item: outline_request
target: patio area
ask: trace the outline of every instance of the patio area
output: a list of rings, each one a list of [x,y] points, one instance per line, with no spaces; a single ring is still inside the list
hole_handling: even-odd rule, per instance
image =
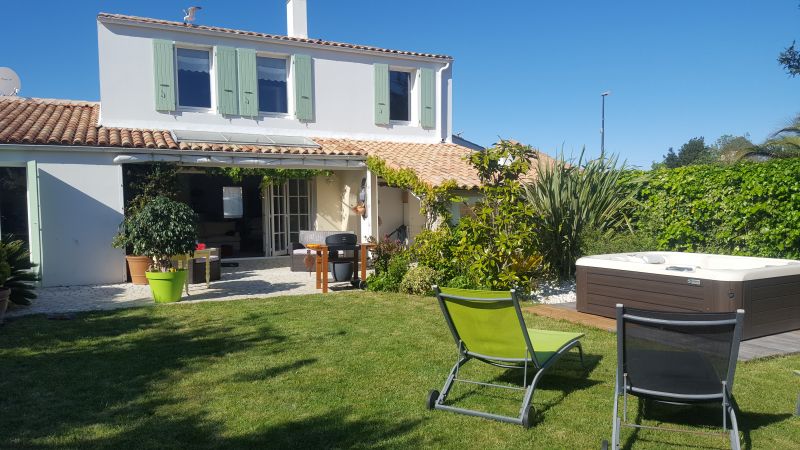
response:
[[[289,268],[289,256],[264,259],[235,261],[238,267],[223,267],[221,280],[212,282],[208,289],[204,283],[189,285],[189,297],[183,296],[181,303],[191,303],[207,301],[225,301],[258,297],[261,298],[279,295],[292,295],[313,294],[319,292],[314,286],[315,278],[314,272],[292,272]],[[6,318],[34,314],[57,315],[81,311],[106,310],[139,306],[154,305],[149,285],[135,285],[130,283],[104,285],[51,287],[37,289],[38,298],[28,307],[10,307]],[[349,283],[335,283],[330,281],[331,291],[351,288]]]

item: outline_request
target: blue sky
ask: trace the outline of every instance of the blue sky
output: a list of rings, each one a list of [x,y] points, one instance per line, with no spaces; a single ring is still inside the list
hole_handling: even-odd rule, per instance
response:
[[[491,144],[498,136],[526,142],[548,153],[577,154],[584,145],[589,155],[599,154],[600,92],[611,89],[606,106],[606,149],[633,164],[647,168],[671,147],[677,148],[692,137],[703,136],[712,143],[719,135],[748,133],[758,142],[800,112],[800,78],[790,79],[776,63],[777,54],[794,39],[800,40],[800,11],[797,0],[745,1],[741,0],[607,1],[571,1],[553,2],[517,0],[486,2],[455,0],[406,0],[400,3],[369,0],[309,0],[309,36],[313,37],[417,51],[444,53],[454,56],[454,130],[481,144]],[[285,34],[285,0],[224,1],[183,0],[83,1],[25,1],[3,2],[0,66],[10,66],[21,75],[24,96],[95,100],[99,98],[95,14],[100,11],[181,20],[183,7],[194,3],[203,6],[198,23]]]

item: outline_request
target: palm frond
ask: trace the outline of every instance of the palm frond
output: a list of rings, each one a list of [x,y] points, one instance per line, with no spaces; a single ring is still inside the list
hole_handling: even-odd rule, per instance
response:
[[[33,270],[35,266],[30,263],[30,255],[23,241],[19,240],[14,240],[12,236],[8,235],[0,239],[0,243],[3,247],[9,264],[11,268],[11,273],[4,286],[11,289],[10,302],[19,305],[29,305],[32,300],[36,298],[35,289],[35,282],[39,280],[38,274]]]

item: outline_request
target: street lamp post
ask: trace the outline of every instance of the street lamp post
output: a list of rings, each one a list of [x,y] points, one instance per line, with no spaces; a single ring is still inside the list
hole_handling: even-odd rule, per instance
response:
[[[604,139],[605,129],[604,125],[605,119],[605,100],[606,96],[610,95],[611,91],[606,91],[601,94],[602,103],[601,112],[601,151],[600,158],[604,160]]]

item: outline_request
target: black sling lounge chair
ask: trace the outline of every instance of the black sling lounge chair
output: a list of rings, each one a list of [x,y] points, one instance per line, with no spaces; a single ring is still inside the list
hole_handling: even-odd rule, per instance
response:
[[[742,329],[744,310],[733,313],[692,313],[649,311],[625,307],[618,303],[616,307],[617,325],[617,365],[613,417],[612,449],[620,449],[620,432],[622,426],[638,428],[699,433],[703,432],[640,425],[627,422],[627,396],[632,395],[640,398],[673,404],[720,403],[722,407],[722,420],[723,434],[729,432],[731,449],[740,449],[738,427],[734,406],[732,391]],[[622,418],[619,417],[619,396],[623,398]],[[603,448],[607,448],[607,441],[603,441]]]

